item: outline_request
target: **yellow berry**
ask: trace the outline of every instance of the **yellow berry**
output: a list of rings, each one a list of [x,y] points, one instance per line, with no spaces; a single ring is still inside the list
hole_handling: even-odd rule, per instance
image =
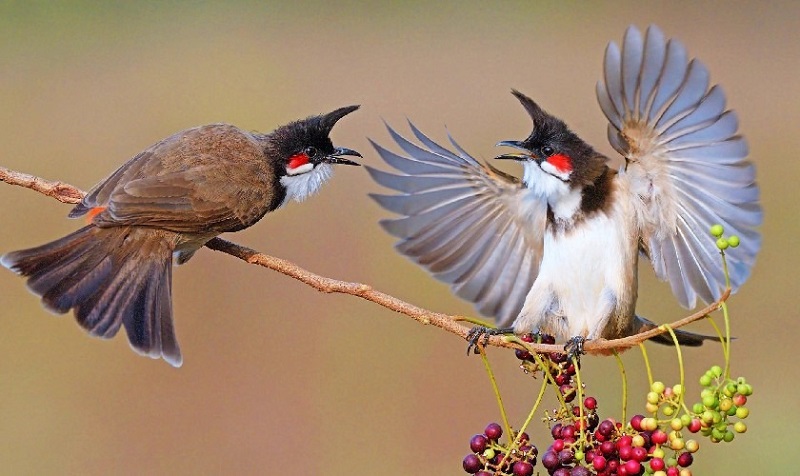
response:
[[[711,226],[710,231],[711,235],[718,238],[722,236],[724,232],[724,228],[719,224],[713,224],[715,225]]]

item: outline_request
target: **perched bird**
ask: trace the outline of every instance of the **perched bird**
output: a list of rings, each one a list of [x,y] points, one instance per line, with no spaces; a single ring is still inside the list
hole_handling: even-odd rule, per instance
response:
[[[210,124],[181,131],[153,145],[137,155],[91,189],[82,201],[71,210],[69,217],[87,217],[88,225],[56,241],[34,248],[8,253],[0,259],[2,265],[27,278],[28,288],[40,296],[46,309],[62,314],[72,309],[79,324],[93,336],[112,338],[123,325],[131,345],[136,352],[154,358],[162,358],[175,367],[182,365],[182,357],[174,331],[171,291],[173,254],[178,264],[185,263],[204,244],[221,233],[238,231],[253,225],[265,215],[292,200],[301,201],[315,193],[332,174],[332,164],[360,165],[342,156],[361,156],[355,150],[333,147],[329,134],[337,121],[359,107],[349,106],[282,126],[267,134],[248,132],[228,124]]]
[[[471,157],[451,138],[455,153],[431,140],[411,124],[411,129],[421,146],[407,140],[389,127],[389,133],[405,154],[399,155],[373,143],[382,159],[400,173],[390,173],[367,168],[376,182],[400,194],[372,196],[382,207],[403,217],[381,221],[386,231],[400,239],[396,248],[452,288],[457,295],[474,303],[482,314],[495,317],[500,327],[512,325],[515,333],[542,332],[581,346],[584,339],[619,338],[653,328],[653,323],[636,315],[638,257],[647,257],[661,280],[668,280],[676,298],[684,307],[694,307],[698,299],[710,303],[719,298],[727,286],[718,250],[708,231],[712,224],[721,223],[727,232],[741,236],[741,246],[727,256],[733,292],[747,279],[760,246],[761,209],[753,165],[747,160],[748,146],[739,134],[736,113],[726,109],[726,98],[720,86],[709,87],[709,73],[701,61],[688,59],[686,50],[676,39],[669,40],[653,25],[643,34],[633,26],[626,31],[621,49],[613,42],[606,48],[603,77],[596,89],[599,105],[608,119],[609,142],[625,159],[620,171],[609,168],[608,159],[571,131],[563,121],[551,115],[523,93],[513,92],[533,121],[533,130],[525,140],[498,143],[520,151],[495,157],[521,162],[524,173],[521,181]],[[679,331],[680,343],[700,346],[705,336]],[[672,343],[668,335],[657,340]]]

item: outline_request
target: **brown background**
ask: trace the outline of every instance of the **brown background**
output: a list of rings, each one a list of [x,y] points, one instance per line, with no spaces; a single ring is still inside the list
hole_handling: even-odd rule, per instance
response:
[[[604,120],[593,96],[606,42],[620,39],[627,25],[658,23],[668,36],[679,37],[725,87],[758,168],[766,213],[763,248],[752,278],[731,303],[735,335],[734,373],[744,375],[755,385],[748,432],[726,446],[702,442],[694,474],[781,474],[796,466],[798,368],[795,356],[797,328],[797,213],[800,8],[789,2],[542,3],[511,2],[496,6],[475,2],[377,4],[313,2],[291,7],[261,2],[92,5],[89,1],[37,7],[24,2],[0,3],[0,165],[88,188],[135,153],[174,131],[219,120],[258,130],[355,102],[364,106],[334,130],[334,143],[362,151],[368,164],[379,163],[365,136],[388,143],[381,118],[405,130],[406,116],[438,140],[445,139],[445,125],[474,156],[492,158],[498,140],[524,137],[530,123],[508,90],[518,88],[564,119],[582,136],[609,154]],[[202,249],[190,263],[174,272],[175,313],[186,364],[180,369],[133,355],[123,336],[108,342],[86,337],[70,318],[49,316],[12,273],[0,272],[0,471],[4,474],[459,474],[470,436],[499,415],[479,358],[465,358],[463,341],[352,297],[319,294],[287,277]],[[392,250],[392,241],[375,223],[385,215],[365,194],[377,190],[363,169],[341,169],[321,194],[301,206],[294,203],[231,239],[336,278],[365,282],[422,306],[451,313],[469,313],[472,309]],[[26,190],[0,184],[0,252],[37,245],[75,229],[80,223],[64,219],[69,207]],[[539,384],[518,372],[512,353],[494,350],[490,352],[513,422],[522,422]],[[604,415],[619,416],[619,376],[612,359],[586,358],[584,376]],[[643,269],[640,312],[661,323],[684,314],[648,269]],[[689,389],[697,395],[697,376],[722,357],[718,347],[685,351]],[[640,354],[625,354],[631,381],[631,410],[643,409],[645,387]],[[674,351],[650,346],[657,378],[676,384],[678,374]],[[549,443],[541,430],[534,437],[543,451]]]

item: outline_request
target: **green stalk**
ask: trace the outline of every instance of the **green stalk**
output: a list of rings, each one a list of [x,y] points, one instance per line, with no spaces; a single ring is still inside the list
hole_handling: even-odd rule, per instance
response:
[[[622,383],[622,423],[627,422],[627,403],[628,395],[627,378],[625,369],[621,358],[619,354],[616,350],[613,350],[613,355],[614,355],[621,373]],[[643,353],[644,351],[645,361],[647,361],[647,356],[646,352],[642,343],[640,343]],[[648,375],[650,371],[648,362]],[[652,381],[652,377],[650,376],[650,377]]]
[[[502,420],[505,428],[506,434],[511,435],[513,434],[502,399],[495,377],[485,353],[485,350],[479,346],[479,352],[492,386],[499,408]]]

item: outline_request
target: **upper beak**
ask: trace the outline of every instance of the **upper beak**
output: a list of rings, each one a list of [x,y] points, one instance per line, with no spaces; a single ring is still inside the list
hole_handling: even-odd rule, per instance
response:
[[[323,162],[334,164],[342,164],[347,165],[360,166],[361,164],[351,160],[341,157],[342,156],[352,156],[363,157],[360,153],[354,150],[341,147],[337,147],[339,148],[335,148],[334,152],[323,159]]]
[[[521,161],[529,160],[535,158],[529,150],[519,141],[508,140],[506,141],[497,142],[496,146],[510,147],[519,149],[525,152],[521,153],[512,153],[499,155],[494,158],[497,159],[507,159]]]

